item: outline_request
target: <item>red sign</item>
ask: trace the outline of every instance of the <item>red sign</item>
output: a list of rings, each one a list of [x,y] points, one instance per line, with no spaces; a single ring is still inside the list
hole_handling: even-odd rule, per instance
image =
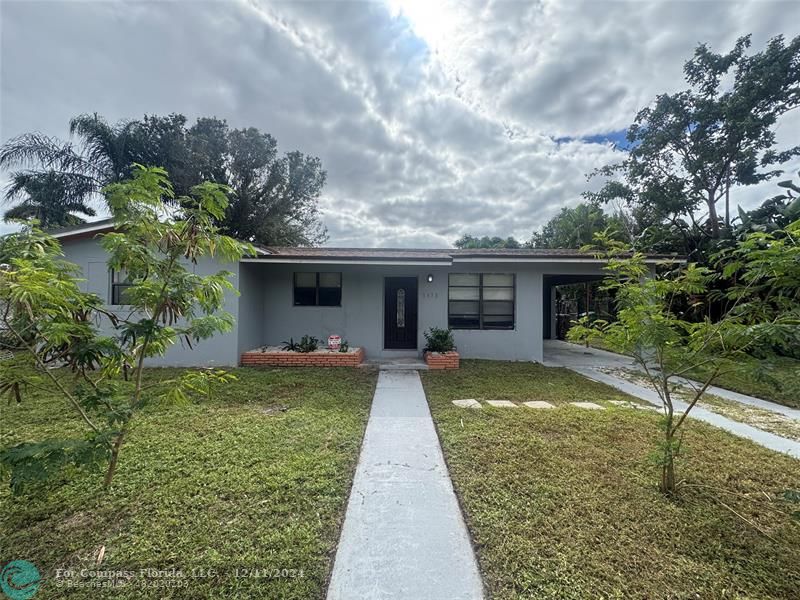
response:
[[[341,343],[341,337],[338,335],[332,335],[328,337],[328,348],[331,350],[339,350]]]

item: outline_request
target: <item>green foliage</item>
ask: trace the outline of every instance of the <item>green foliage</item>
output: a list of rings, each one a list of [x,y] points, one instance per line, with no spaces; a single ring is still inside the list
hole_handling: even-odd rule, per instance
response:
[[[320,341],[319,339],[313,336],[307,335],[303,335],[298,344],[298,351],[302,353],[308,353],[316,351],[319,347]]]
[[[424,332],[426,343],[425,351],[443,353],[455,350],[455,345],[452,331],[448,328],[437,328],[433,327]]]
[[[149,397],[126,440],[118,472],[111,488],[104,490],[95,471],[66,466],[68,476],[45,491],[29,485],[30,492],[15,498],[8,489],[0,489],[0,547],[39,565],[58,565],[64,569],[96,568],[97,547],[104,543],[107,551],[101,569],[132,565],[169,565],[190,574],[192,568],[217,570],[219,576],[192,578],[181,594],[194,600],[240,597],[300,600],[323,597],[378,373],[362,369],[229,369],[237,377],[212,397],[195,396],[190,404],[175,404],[161,400],[162,381],[179,380],[196,369],[151,368],[143,371],[144,394]],[[70,412],[63,410],[63,399],[46,388],[31,389],[23,410],[0,403],[0,445],[12,446],[28,440],[81,437],[78,425]],[[166,597],[162,586],[121,585],[109,591],[74,587],[68,591],[51,581],[38,591],[41,598],[156,600]],[[264,556],[271,555],[270,564],[303,571],[303,576],[291,578],[236,577],[231,567],[231,556],[241,568],[265,567]],[[133,391],[133,381],[120,383],[123,392]]]
[[[612,227],[612,219],[604,213],[601,207],[595,204],[582,203],[573,208],[563,207],[560,213],[545,224],[540,232],[534,232],[530,244],[533,248],[579,248],[592,242],[595,234]]]
[[[306,353],[314,352],[318,349],[320,342],[318,338],[308,335],[303,335],[301,339],[296,343],[291,337],[289,341],[282,341],[282,350]]]
[[[216,223],[228,206],[225,187],[207,182],[194,187],[190,196],[176,198],[164,169],[136,167],[131,180],[107,186],[106,196],[117,228],[100,241],[109,256],[108,267],[126,272],[130,285],[126,298],[131,312],[122,315],[108,310],[99,296],[81,291],[77,267],[62,260],[58,242],[32,225],[0,239],[0,325],[13,340],[14,361],[2,361],[3,391],[17,396],[22,388],[48,385],[64,398],[89,430],[84,440],[50,440],[18,447],[0,455],[0,460],[10,472],[14,491],[72,465],[109,458],[105,484],[111,483],[123,441],[134,417],[145,405],[141,377],[145,358],[162,355],[179,340],[189,345],[231,329],[234,319],[222,310],[226,293],[235,293],[226,270],[202,277],[188,267],[203,257],[215,257],[222,262],[234,262],[253,249],[219,233]],[[214,383],[225,383],[229,378],[218,370],[200,370],[176,380],[160,382],[161,398],[184,403],[190,394],[206,394]],[[64,364],[82,385],[67,385],[51,367]],[[163,218],[163,200],[172,201],[176,206],[172,219]],[[120,387],[119,379],[130,372],[135,383],[132,391]],[[100,322],[113,331],[112,336],[100,333]],[[4,379],[12,367],[15,375]]]
[[[745,211],[738,207],[739,222],[734,233],[738,237],[748,233],[757,231],[770,232],[786,227],[790,223],[800,219],[800,184],[795,184],[792,180],[778,182],[778,186],[786,190],[785,192],[767,199],[757,208],[750,211]]]
[[[719,239],[722,226],[716,204],[725,197],[730,187],[751,185],[781,175],[781,170],[773,168],[800,154],[800,146],[776,151],[775,126],[780,116],[800,105],[800,35],[786,44],[782,36],[773,37],[762,52],[746,55],[751,36],[739,38],[730,54],[715,54],[704,44],[697,47],[693,58],[685,64],[684,70],[689,89],[672,94],[660,94],[651,105],[640,111],[627,133],[628,146],[624,160],[596,172],[609,179],[599,192],[585,195],[596,202],[618,201],[637,208],[641,216],[648,215],[644,226],[670,230],[676,248],[688,253],[700,247],[705,238]],[[705,210],[705,219],[696,220],[696,213]]]
[[[340,353],[347,353],[349,350],[349,343],[347,340],[343,340],[340,345],[339,350]]]
[[[528,362],[462,360],[460,370],[420,372],[447,464],[472,537],[481,542],[475,546],[488,597],[506,600],[584,600],[588,598],[645,599],[731,598],[796,599],[796,577],[774,575],[800,573],[800,526],[787,513],[800,508],[781,499],[782,490],[799,488],[800,461],[772,451],[697,420],[683,434],[683,447],[689,451],[679,463],[685,484],[680,503],[670,503],[653,490],[652,482],[660,469],[644,458],[662,437],[656,412],[616,407],[609,400],[636,402],[635,398],[563,368],[550,368]],[[525,400],[540,399],[557,405],[549,410],[505,409],[464,410],[451,403],[460,398]],[[606,410],[587,411],[569,407],[568,402],[588,399],[606,406]],[[647,557],[645,566],[635,557]]]
[[[800,348],[800,219],[780,230],[769,233],[757,231],[746,235],[732,247],[720,251],[713,258],[723,280],[733,282],[722,294],[736,320],[734,327],[741,331],[741,335],[758,336],[759,342],[753,349],[763,354],[776,349],[787,355]]]
[[[83,469],[96,472],[111,456],[111,438],[106,434],[91,433],[84,439],[49,439],[38,442],[25,442],[0,450],[0,471],[8,477],[12,493],[19,494],[30,488],[47,483],[62,475],[69,469]]]
[[[187,128],[185,116],[176,113],[166,116],[146,115],[140,120],[121,121],[112,126],[97,114],[78,115],[70,121],[70,133],[78,138],[79,144],[75,145],[37,134],[26,134],[10,140],[0,148],[0,167],[15,169],[5,195],[6,202],[21,202],[6,213],[6,218],[38,218],[44,228],[81,222],[73,213],[94,214],[87,201],[105,187],[135,175],[137,164],[162,166],[170,173],[175,192],[163,196],[162,200],[174,204],[177,197],[193,196],[196,186],[204,182],[227,184],[229,188],[220,188],[230,199],[214,219],[224,232],[237,238],[271,245],[311,245],[323,242],[328,235],[319,220],[318,201],[327,176],[318,158],[291,151],[279,157],[275,138],[254,128],[230,130],[225,121],[214,118],[199,118],[193,126]]]
[[[522,247],[522,244],[514,238],[510,236],[506,238],[484,236],[480,238],[465,234],[454,242],[454,247],[462,249],[480,249],[503,248],[517,249]]]
[[[727,262],[721,275],[726,279],[736,273],[739,279],[725,294],[729,302],[724,313],[712,321],[705,310],[715,294],[709,292],[710,284],[720,276],[709,268],[692,263],[659,273],[651,273],[643,255],[604,234],[597,234],[596,255],[607,260],[604,269],[609,273],[602,286],[614,295],[617,308],[617,320],[609,323],[603,320],[577,322],[568,333],[568,339],[578,342],[596,342],[612,350],[632,356],[643,371],[664,404],[664,436],[659,449],[663,470],[661,490],[670,495],[675,493],[674,459],[680,451],[679,430],[690,411],[725,365],[737,360],[740,369],[747,368],[749,355],[756,350],[764,351],[776,345],[797,344],[800,327],[800,272],[799,249],[793,240],[798,231],[799,224],[789,226],[786,239],[778,239],[762,233],[750,234],[725,256]],[[706,378],[681,415],[677,415],[673,402],[674,380],[699,367],[705,368]]]
[[[299,343],[295,342],[292,337],[287,341],[281,342],[282,346],[281,349],[285,351],[294,351],[298,352],[300,347]]]

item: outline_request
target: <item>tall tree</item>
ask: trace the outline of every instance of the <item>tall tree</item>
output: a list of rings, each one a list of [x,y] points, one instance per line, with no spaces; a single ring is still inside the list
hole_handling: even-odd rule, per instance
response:
[[[502,248],[508,248],[512,249],[521,248],[522,244],[513,237],[502,238],[497,236],[492,237],[486,236],[480,237],[475,237],[465,233],[463,236],[454,242],[454,246],[461,249]]]
[[[112,127],[100,115],[78,115],[69,122],[70,134],[79,137],[79,146],[37,133],[24,134],[8,141],[0,147],[0,168],[12,169],[11,182],[4,191],[4,200],[9,203],[21,202],[5,213],[5,219],[36,216],[43,227],[66,225],[82,220],[73,213],[91,216],[95,214],[90,205],[91,200],[97,197],[103,186],[123,179],[130,174],[131,124],[123,121]]]
[[[319,218],[318,202],[327,177],[319,159],[294,151],[279,156],[276,139],[254,128],[230,130],[225,120],[203,117],[187,129],[184,115],[146,115],[140,120],[122,121],[112,126],[97,114],[76,116],[70,123],[70,132],[80,140],[77,146],[37,134],[27,134],[11,140],[0,148],[0,167],[25,169],[12,174],[14,178],[35,178],[41,183],[37,202],[29,195],[21,201],[27,208],[11,209],[23,214],[31,213],[29,205],[45,202],[52,204],[46,214],[58,214],[63,206],[70,206],[67,221],[75,220],[74,212],[82,212],[76,201],[84,206],[106,185],[123,180],[130,175],[134,164],[163,167],[170,175],[177,196],[186,196],[193,186],[205,181],[228,185],[231,191],[230,204],[219,224],[226,233],[253,242],[269,245],[313,245],[322,243],[328,236]],[[6,201],[15,202],[29,190],[20,186],[6,190]],[[42,176],[47,170],[54,173],[49,179]],[[43,185],[49,182],[50,186],[45,192]]]
[[[693,58],[684,65],[685,78],[690,88],[674,94],[660,94],[653,104],[640,111],[627,133],[628,147],[624,161],[599,169],[596,173],[610,178],[599,192],[585,194],[593,201],[621,200],[629,204],[646,206],[658,219],[679,229],[688,227],[712,239],[719,239],[723,223],[719,215],[718,204],[728,198],[730,187],[751,185],[777,176],[782,172],[777,166],[800,154],[800,146],[776,151],[775,126],[779,117],[800,105],[800,35],[787,44],[782,36],[773,37],[762,52],[751,55],[745,53],[750,46],[750,35],[739,39],[732,51],[726,54],[714,54],[705,44],[698,46]]]
[[[589,203],[582,203],[574,207],[563,207],[559,214],[546,223],[539,232],[534,232],[530,244],[533,248],[578,248],[591,243],[595,234],[606,229],[610,224],[609,218],[598,205]]]
[[[41,227],[50,228],[80,223],[84,220],[75,214],[93,216],[97,213],[85,202],[89,191],[85,186],[90,185],[85,178],[72,178],[67,174],[50,170],[39,173],[35,172],[18,172],[14,174],[6,192],[8,198],[21,202],[4,213],[4,221],[36,219]]]

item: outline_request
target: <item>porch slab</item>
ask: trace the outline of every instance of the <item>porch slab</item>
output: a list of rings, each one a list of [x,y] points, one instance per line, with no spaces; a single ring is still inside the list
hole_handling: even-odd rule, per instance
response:
[[[519,406],[511,401],[506,400],[487,400],[486,403],[493,407],[506,408],[515,408]]]
[[[555,408],[555,405],[545,401],[527,401],[522,403],[524,406],[535,409],[550,409]]]

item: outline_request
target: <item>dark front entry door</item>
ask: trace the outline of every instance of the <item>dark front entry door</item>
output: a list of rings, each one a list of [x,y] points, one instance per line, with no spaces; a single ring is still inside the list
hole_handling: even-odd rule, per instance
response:
[[[384,317],[384,348],[389,349],[417,349],[417,277],[386,277],[385,282]]]

